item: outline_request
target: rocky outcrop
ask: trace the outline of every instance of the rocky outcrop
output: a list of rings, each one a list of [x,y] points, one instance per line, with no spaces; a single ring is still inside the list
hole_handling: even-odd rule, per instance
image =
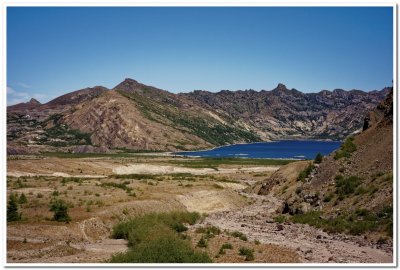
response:
[[[341,139],[363,128],[364,115],[382,101],[388,92],[388,88],[367,93],[357,90],[346,91],[341,89],[330,91],[324,90],[318,93],[303,93],[295,89],[288,90],[285,85],[279,84],[276,88],[270,91],[263,90],[258,92],[253,90],[240,91],[222,91],[215,93],[204,91],[195,91],[191,93],[181,95],[186,96],[210,110],[223,115],[242,121],[255,129],[261,137],[270,139],[281,138],[295,138],[304,137]]]

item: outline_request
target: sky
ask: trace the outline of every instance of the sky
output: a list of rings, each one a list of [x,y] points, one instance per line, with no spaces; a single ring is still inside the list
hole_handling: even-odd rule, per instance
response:
[[[198,89],[211,91],[247,89],[262,90],[272,90],[280,83],[303,92],[317,92],[321,90],[345,89],[378,90],[391,85],[393,77],[393,11],[391,7],[190,7],[7,7],[7,105],[27,101],[33,97],[42,102],[46,102],[58,96],[75,90],[98,85],[112,88],[126,78],[131,78],[143,83],[173,92],[189,92]]]

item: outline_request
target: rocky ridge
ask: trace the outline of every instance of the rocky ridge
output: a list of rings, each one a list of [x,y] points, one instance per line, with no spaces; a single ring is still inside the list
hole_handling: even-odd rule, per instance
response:
[[[28,152],[34,149],[41,150],[49,146],[59,147],[59,150],[71,151],[72,147],[85,144],[112,149],[129,149],[155,151],[169,151],[202,149],[226,144],[252,142],[282,138],[301,138],[340,139],[363,128],[362,120],[367,112],[382,100],[388,89],[366,93],[358,90],[344,91],[345,90],[324,91],[306,94],[294,89],[289,90],[282,83],[270,91],[260,90],[230,91],[224,90],[217,93],[198,91],[182,94],[175,94],[150,86],[145,85],[131,79],[126,79],[111,90],[100,86],[79,90],[59,97],[45,104],[39,104],[33,101],[7,107],[7,126],[8,146],[11,153],[13,148],[24,148]]]

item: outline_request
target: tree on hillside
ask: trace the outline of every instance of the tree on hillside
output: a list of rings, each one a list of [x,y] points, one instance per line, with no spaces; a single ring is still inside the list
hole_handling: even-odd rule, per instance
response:
[[[318,153],[315,158],[314,163],[318,164],[322,162],[323,156],[321,153]]]
[[[68,214],[68,206],[66,202],[60,199],[59,200],[55,200],[50,203],[50,211],[54,212],[54,217],[53,217],[55,221],[64,222],[62,221],[68,222],[72,219],[70,217]]]
[[[22,193],[19,198],[18,202],[20,203],[18,204],[24,204],[28,202],[26,197],[24,193]]]
[[[9,197],[9,199],[7,207],[7,222],[16,221],[21,219],[21,215],[18,211],[18,206],[17,197],[14,195],[16,194],[11,193]]]

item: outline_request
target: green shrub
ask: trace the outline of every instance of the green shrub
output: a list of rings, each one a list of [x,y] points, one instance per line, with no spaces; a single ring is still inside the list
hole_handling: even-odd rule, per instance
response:
[[[274,217],[274,221],[278,223],[281,223],[285,222],[286,218],[284,215],[278,215]]]
[[[128,186],[126,186],[130,184],[130,182],[128,181],[124,181],[123,183],[107,182],[102,183],[101,186],[104,187],[112,187],[121,189],[125,190],[128,194],[132,192],[133,190],[132,188]]]
[[[28,202],[27,198],[24,193],[22,193],[19,198],[18,203],[20,204],[24,204]]]
[[[314,161],[314,163],[319,164],[322,162],[323,156],[321,153],[318,153],[315,158]]]
[[[375,230],[381,228],[385,230],[390,227],[390,224],[392,224],[392,215],[382,215],[381,219],[378,215],[373,213],[366,209],[358,209],[354,212],[346,215],[338,216],[334,218],[326,219],[321,218],[321,212],[317,211],[307,213],[293,216],[291,220],[296,223],[308,224],[315,227],[324,229],[329,232],[340,233],[344,233],[342,232],[358,235],[366,232]],[[390,237],[390,228],[388,234]]]
[[[339,175],[335,177],[336,187],[336,193],[340,196],[338,197],[342,197],[345,195],[351,194],[355,192],[356,188],[361,184],[361,180],[360,178],[356,176],[352,176],[345,178],[343,176]]]
[[[212,238],[216,235],[219,235],[221,232],[219,228],[214,226],[207,226],[205,227],[201,227],[196,229],[197,234],[198,233],[202,233],[206,235],[204,236],[207,238]]]
[[[110,261],[114,263],[205,263],[212,262],[208,255],[202,252],[195,252],[188,241],[182,238],[179,233],[184,226],[183,223],[193,224],[200,219],[199,213],[177,212],[170,213],[152,213],[137,217],[125,222],[122,222],[114,226],[112,236],[117,239],[122,238],[128,240],[129,250],[124,253],[120,253],[113,256]]]
[[[231,236],[235,237],[241,239],[239,240],[247,241],[247,236],[244,234],[238,231],[235,231],[231,233]]]
[[[233,249],[233,247],[231,243],[225,243],[220,247],[223,249]]]
[[[310,166],[307,166],[304,170],[300,172],[297,178],[297,181],[301,181],[304,182],[305,180],[310,174],[314,168],[315,167],[311,164],[308,165]]]
[[[251,261],[254,260],[254,251],[255,250],[244,247],[241,247],[239,250],[239,255],[245,256],[245,260],[247,261]]]
[[[203,238],[205,237],[201,237],[196,246],[199,247],[207,247],[207,241]]]
[[[60,199],[58,199],[50,202],[50,211],[54,212],[54,214],[53,218],[55,221],[64,222],[69,222],[71,219],[68,213],[68,204],[64,201]]]
[[[329,194],[325,195],[324,199],[323,197],[323,202],[329,202],[333,199],[334,195],[333,193],[327,193]]]
[[[11,193],[9,197],[7,208],[7,222],[17,221],[21,219],[21,215],[18,211],[18,205],[17,198],[15,194]]]
[[[171,231],[152,231],[155,233],[151,236],[148,236],[147,240],[140,243],[132,247],[126,252],[113,255],[110,261],[112,263],[211,263],[212,261],[205,252],[197,252],[192,249],[189,242],[180,238]]]
[[[345,157],[350,157],[351,153],[353,153],[357,148],[355,144],[353,142],[354,138],[352,137],[350,137],[345,140],[345,141],[341,146],[339,150],[336,151],[334,158],[335,160]]]

